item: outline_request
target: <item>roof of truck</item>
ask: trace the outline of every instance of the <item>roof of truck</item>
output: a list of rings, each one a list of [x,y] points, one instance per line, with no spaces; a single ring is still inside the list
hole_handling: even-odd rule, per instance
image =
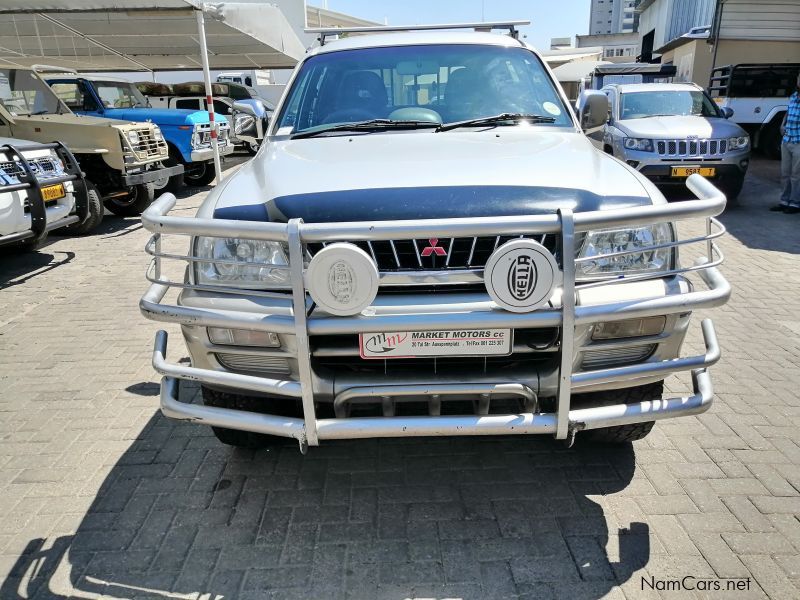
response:
[[[506,35],[481,32],[441,31],[415,31],[391,33],[381,33],[362,35],[353,35],[338,40],[326,41],[325,45],[313,49],[308,53],[312,55],[346,50],[379,47],[444,44],[470,44],[515,47],[527,47],[518,40]]]
[[[622,93],[642,92],[653,91],[698,91],[703,89],[693,83],[632,83],[630,84],[611,84],[605,87],[613,87],[618,89]]]

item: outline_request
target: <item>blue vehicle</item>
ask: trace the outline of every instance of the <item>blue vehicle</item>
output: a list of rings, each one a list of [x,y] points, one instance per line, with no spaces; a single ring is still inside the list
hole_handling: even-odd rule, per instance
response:
[[[184,164],[184,173],[153,182],[157,191],[174,191],[183,185],[202,186],[211,182],[215,176],[211,138],[211,127],[208,111],[197,110],[153,108],[133,83],[116,78],[94,76],[87,78],[74,74],[58,74],[45,78],[49,85],[73,112],[79,114],[138,122],[149,121],[159,126],[169,147],[169,158],[166,166]],[[230,138],[230,126],[223,115],[215,115],[219,123],[219,135],[218,142],[221,156],[233,153],[234,148]]]

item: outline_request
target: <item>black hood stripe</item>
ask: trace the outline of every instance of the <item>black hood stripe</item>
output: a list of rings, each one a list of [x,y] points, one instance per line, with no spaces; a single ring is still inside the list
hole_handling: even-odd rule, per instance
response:
[[[419,187],[342,190],[284,196],[275,198],[263,204],[235,206],[216,208],[214,218],[253,221],[285,222],[292,218],[300,218],[310,223],[376,221],[458,218],[465,217],[514,216],[555,213],[559,208],[569,208],[576,212],[580,212],[649,205],[649,197],[623,196],[602,196],[589,191],[554,187],[507,186],[450,186],[446,187]]]

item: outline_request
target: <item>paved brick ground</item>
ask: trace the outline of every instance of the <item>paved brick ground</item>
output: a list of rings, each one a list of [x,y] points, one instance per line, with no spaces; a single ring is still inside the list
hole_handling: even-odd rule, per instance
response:
[[[736,289],[731,304],[714,313],[725,356],[715,371],[717,400],[711,411],[699,417],[659,424],[649,438],[625,449],[566,449],[547,438],[443,439],[331,443],[301,456],[294,445],[256,453],[231,450],[218,444],[206,428],[167,421],[157,413],[157,383],[148,361],[155,325],[139,316],[137,300],[144,288],[146,234],[136,219],[107,218],[100,232],[82,239],[55,238],[37,254],[0,257],[0,581],[0,598],[190,597],[215,598],[643,598],[705,596],[701,593],[658,592],[641,582],[681,578],[749,578],[749,591],[709,593],[713,598],[800,598],[800,448],[798,444],[800,364],[800,218],[767,213],[776,193],[776,164],[758,162],[738,207],[727,211],[726,272]],[[173,359],[186,354],[176,328],[170,327]],[[180,210],[191,215],[203,194],[181,199]],[[688,380],[675,378],[668,381],[671,391],[686,391]],[[689,347],[699,349],[697,329],[693,330]]]

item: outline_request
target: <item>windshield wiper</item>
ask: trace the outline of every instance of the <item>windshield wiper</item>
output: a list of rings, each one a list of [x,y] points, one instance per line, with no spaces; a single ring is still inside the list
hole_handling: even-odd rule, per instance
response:
[[[512,122],[517,123],[521,121],[526,121],[532,123],[554,123],[556,118],[535,114],[513,113],[502,113],[497,115],[449,123],[438,126],[436,130],[438,132],[447,131],[462,127],[486,125],[497,125],[504,122]]]
[[[364,121],[334,124],[328,127],[316,128],[312,130],[301,131],[290,136],[291,139],[299,139],[312,137],[330,132],[343,131],[379,131],[393,129],[407,129],[428,128],[439,127],[437,123],[428,121],[410,120],[373,119]]]
[[[48,109],[44,109],[35,112],[29,113],[31,117],[32,116],[36,116],[40,115],[47,114],[50,112]]]

